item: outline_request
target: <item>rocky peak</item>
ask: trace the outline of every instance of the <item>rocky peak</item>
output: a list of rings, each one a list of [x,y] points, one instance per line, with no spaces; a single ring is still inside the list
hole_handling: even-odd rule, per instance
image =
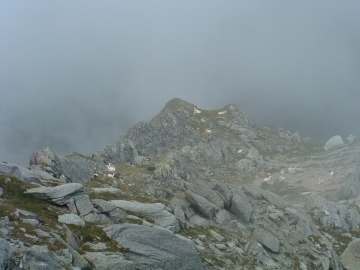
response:
[[[106,146],[102,151],[86,156],[76,152],[64,157],[56,155],[49,147],[31,154],[29,169],[10,163],[0,163],[0,208],[0,258],[0,268],[39,268],[38,262],[43,262],[51,269],[75,268],[80,269],[215,269],[321,269],[330,270],[359,269],[360,261],[353,251],[358,245],[360,219],[359,144],[356,138],[350,138],[349,145],[342,143],[324,150],[307,139],[282,129],[275,131],[257,125],[233,103],[216,110],[205,110],[180,99],[171,99],[160,113],[148,122],[140,122],[126,132],[117,143]]]

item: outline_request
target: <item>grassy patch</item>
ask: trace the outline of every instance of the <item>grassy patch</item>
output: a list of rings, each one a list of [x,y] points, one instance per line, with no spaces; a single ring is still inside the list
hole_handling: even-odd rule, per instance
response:
[[[72,232],[77,236],[77,238],[81,240],[81,244],[88,242],[95,244],[100,242],[105,243],[108,248],[102,251],[127,253],[130,249],[122,247],[119,247],[116,241],[108,237],[101,227],[96,224],[92,223],[85,223],[85,226],[78,226],[71,224],[67,225]],[[82,254],[88,251],[93,251],[89,246],[85,245],[80,248],[79,252]]]
[[[24,194],[25,190],[39,186],[25,183],[14,177],[9,177],[11,180],[11,182],[6,184],[5,180],[9,176],[2,175],[0,178],[0,187],[2,187],[4,191],[3,198],[5,199],[5,203],[0,209],[0,215],[5,216],[14,211],[18,208],[32,212],[36,214],[38,218],[46,224],[54,226],[57,222],[58,213],[50,208],[47,201],[36,198],[31,195]]]

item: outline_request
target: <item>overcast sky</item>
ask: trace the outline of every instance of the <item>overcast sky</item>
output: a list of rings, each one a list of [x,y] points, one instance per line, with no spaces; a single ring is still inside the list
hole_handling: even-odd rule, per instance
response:
[[[354,1],[33,1],[2,1],[0,3],[0,161],[14,161],[27,166],[31,152],[50,146],[57,154],[66,155],[74,151],[85,154],[100,150],[107,144],[114,143],[129,128],[141,120],[148,121],[158,113],[169,99],[179,97],[204,109],[217,109],[234,102],[259,124],[275,129],[281,127],[323,143],[332,136],[338,134],[346,138],[350,133],[360,136],[360,1]]]

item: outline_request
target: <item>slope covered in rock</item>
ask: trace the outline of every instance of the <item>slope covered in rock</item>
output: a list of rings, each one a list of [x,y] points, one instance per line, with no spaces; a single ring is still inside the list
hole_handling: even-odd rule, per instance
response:
[[[208,111],[180,99],[173,99],[168,102],[158,115],[148,122],[141,122],[130,129],[115,143],[98,152],[87,156],[77,153],[64,157],[57,155],[48,148],[31,154],[29,169],[13,163],[2,163],[0,167],[1,207],[0,241],[1,263],[2,268],[41,267],[45,269],[67,269],[73,267],[84,269],[317,269],[349,269],[360,264],[350,253],[358,243],[353,239],[359,236],[360,215],[358,141],[354,136],[346,143],[331,145],[323,149],[310,140],[280,129],[275,131],[257,125],[235,105],[231,104],[221,109]]]

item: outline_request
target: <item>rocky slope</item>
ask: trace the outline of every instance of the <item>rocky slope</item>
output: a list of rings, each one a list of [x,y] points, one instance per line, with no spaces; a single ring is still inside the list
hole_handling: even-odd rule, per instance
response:
[[[360,269],[359,251],[360,196],[360,178],[359,141],[351,135],[346,145],[339,136],[332,138],[323,149],[310,140],[280,129],[275,131],[257,125],[235,105],[231,104],[218,110],[205,111],[178,98],[169,101],[161,112],[149,122],[141,122],[133,127],[113,145],[109,145],[101,151],[87,156],[75,153],[65,157],[59,156],[48,148],[33,153],[30,158],[30,168],[24,168],[16,163],[0,163],[0,218],[0,269],[270,269]]]

